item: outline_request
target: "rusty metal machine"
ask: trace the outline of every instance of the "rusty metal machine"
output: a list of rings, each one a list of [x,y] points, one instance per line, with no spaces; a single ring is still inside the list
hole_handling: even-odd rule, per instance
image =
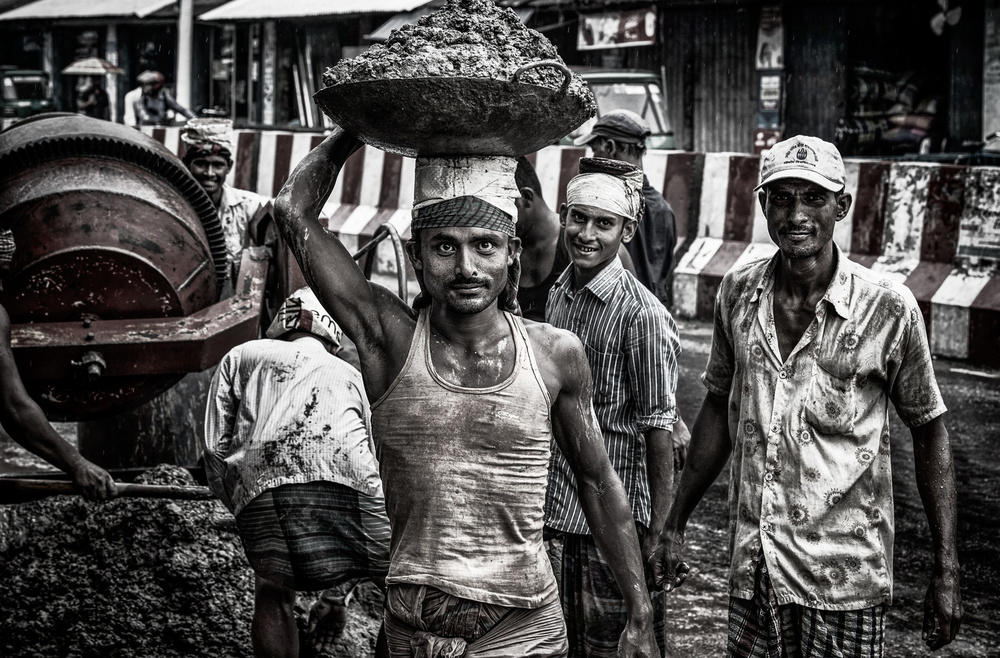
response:
[[[156,141],[131,128],[72,114],[47,114],[29,119],[0,134],[0,226],[12,228],[18,248],[0,300],[12,319],[12,347],[23,381],[51,419],[82,420],[103,417],[144,403],[171,387],[186,373],[202,371],[215,364],[232,346],[257,337],[270,255],[263,247],[245,251],[235,296],[219,301],[225,277],[226,256],[221,227],[210,199],[179,160]]]

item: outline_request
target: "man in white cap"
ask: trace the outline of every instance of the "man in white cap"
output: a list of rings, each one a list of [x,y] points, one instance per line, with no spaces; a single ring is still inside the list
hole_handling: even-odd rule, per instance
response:
[[[549,295],[545,317],[554,326],[573,331],[585,345],[594,384],[594,407],[610,460],[625,487],[644,559],[651,555],[671,502],[674,468],[672,433],[677,418],[675,401],[680,347],[676,325],[666,308],[622,264],[617,255],[622,244],[632,239],[644,219],[643,176],[641,169],[621,161],[584,157],[580,162],[580,172],[567,186],[565,206],[561,210],[565,247],[572,264],[557,279]],[[568,627],[570,658],[616,657],[617,639],[628,620],[625,601],[612,576],[612,567],[597,546],[581,507],[576,479],[560,449],[555,448],[550,463],[544,525]],[[655,631],[661,655],[665,650],[662,592],[653,598]]]
[[[893,506],[888,413],[889,400],[912,435],[918,485],[930,525],[936,562],[925,601],[923,637],[932,651],[949,643],[958,631],[962,614],[956,541],[956,498],[950,442],[942,417],[946,410],[937,386],[921,311],[909,289],[850,261],[833,242],[834,226],[847,215],[852,199],[845,189],[845,168],[836,146],[815,137],[798,136],[774,145],[763,157],[758,197],[778,251],[773,257],[744,264],[726,273],[717,295],[712,349],[703,380],[709,391],[694,427],[689,458],[651,564],[657,584],[670,590],[684,582],[689,567],[680,561],[686,521],[731,455],[730,492],[731,547],[729,637],[729,656],[883,656],[885,614],[892,595]]]
[[[236,281],[242,250],[252,242],[249,235],[251,221],[262,207],[269,202],[267,198],[252,192],[236,188],[224,183],[233,165],[234,146],[232,139],[232,121],[228,119],[210,118],[196,118],[188,121],[181,136],[185,149],[182,160],[197,181],[208,194],[213,204],[217,209],[224,236],[229,264],[227,271],[230,281]]]
[[[620,640],[621,656],[655,656],[650,603],[627,497],[607,457],[591,403],[592,393],[586,354],[576,336],[543,323],[523,323],[516,314],[516,191],[514,158],[417,159],[413,231],[406,249],[422,288],[414,309],[385,289],[366,280],[340,239],[323,229],[317,217],[345,161],[361,143],[337,127],[329,137],[302,160],[274,203],[277,223],[320,300],[357,345],[368,396],[372,401],[373,429],[392,532],[385,624],[391,656],[562,656],[567,650],[566,632],[553,573],[543,545],[542,520],[551,440],[556,440],[577,476],[585,514],[627,600],[629,622]]]
[[[360,372],[335,356],[344,341],[341,330],[307,287],[287,298],[263,339],[241,344],[225,355],[212,380],[205,423],[205,466],[209,487],[235,516],[245,552],[256,575],[255,606],[251,632],[256,657],[299,657],[299,637],[293,609],[297,591],[326,590],[313,609],[311,629],[316,650],[327,648],[344,628],[347,602],[355,585],[366,577],[383,589],[388,563],[389,525],[371,437],[370,411]],[[377,655],[385,655],[384,636],[380,634]]]
[[[111,476],[103,469],[86,459],[51,426],[39,405],[28,395],[16,366],[11,348],[11,322],[6,310],[0,305],[0,395],[0,427],[20,445],[69,475],[79,492],[90,500],[104,500],[117,496],[117,488]],[[13,233],[10,229],[0,229],[0,292],[9,273],[16,249]]]

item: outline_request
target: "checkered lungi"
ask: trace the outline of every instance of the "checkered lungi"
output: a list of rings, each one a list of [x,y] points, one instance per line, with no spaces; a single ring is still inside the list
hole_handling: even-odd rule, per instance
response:
[[[336,587],[348,581],[366,578],[383,581],[388,570],[390,528],[382,498],[364,495],[346,486],[329,481],[285,485],[264,492],[248,504],[237,517],[236,521],[248,560],[257,575],[295,591],[315,591]]]
[[[593,536],[557,532],[546,528],[546,545],[559,587],[561,601],[568,632],[570,658],[616,658],[618,654],[618,643],[627,623],[627,607],[610,568],[597,548]],[[665,650],[664,592],[655,591],[650,594],[653,610],[654,631],[660,656]],[[637,524],[640,543],[645,533],[645,528]]]
[[[810,608],[795,604],[779,605],[762,557],[756,573],[754,593],[752,600],[730,597],[727,655],[731,658],[883,658],[886,608],[885,604],[857,610],[835,611]]]

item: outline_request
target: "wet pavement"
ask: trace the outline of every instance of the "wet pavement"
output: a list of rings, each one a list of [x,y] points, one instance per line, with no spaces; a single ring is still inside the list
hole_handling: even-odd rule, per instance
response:
[[[930,577],[932,558],[929,531],[916,486],[910,435],[892,411],[892,460],[896,509],[895,580],[894,603],[889,612],[886,653],[887,657],[940,656],[971,658],[1000,658],[1000,489],[1000,371],[982,369],[957,361],[936,359],[935,366],[944,399],[950,410],[945,422],[951,434],[958,487],[959,513],[959,545],[965,618],[955,643],[933,654],[925,649],[921,640],[922,600]],[[720,656],[724,654],[727,605],[728,538],[726,512],[728,472],[723,473],[694,513],[687,535],[687,559],[697,571],[682,588],[668,597],[668,627],[677,657]],[[706,361],[711,339],[711,325],[704,322],[680,322],[683,349],[678,397],[681,412],[691,424],[705,395],[699,377]],[[38,468],[39,461],[4,438],[0,442],[0,473],[29,471]],[[61,432],[71,440],[74,434],[72,425],[59,425]]]

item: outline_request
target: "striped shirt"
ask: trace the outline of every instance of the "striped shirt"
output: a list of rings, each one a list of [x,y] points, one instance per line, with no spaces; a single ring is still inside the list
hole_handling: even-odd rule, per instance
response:
[[[369,496],[383,496],[370,430],[370,411],[360,373],[312,341],[286,341],[263,339],[241,344],[225,355],[211,383],[205,422],[205,467],[210,488],[235,515],[263,491],[287,484],[326,481],[342,484]]]
[[[670,314],[650,291],[625,269],[616,257],[582,289],[574,293],[572,289],[572,264],[563,272],[550,293],[545,317],[552,325],[573,331],[584,344],[590,365],[594,389],[593,405],[611,462],[622,481],[636,521],[648,527],[650,516],[650,496],[646,460],[645,431],[655,428],[671,431],[676,420],[675,394],[678,377],[677,356],[680,350],[677,328]],[[546,525],[558,531],[579,534],[590,534],[578,497],[575,479],[563,454],[553,445],[546,505]]]

